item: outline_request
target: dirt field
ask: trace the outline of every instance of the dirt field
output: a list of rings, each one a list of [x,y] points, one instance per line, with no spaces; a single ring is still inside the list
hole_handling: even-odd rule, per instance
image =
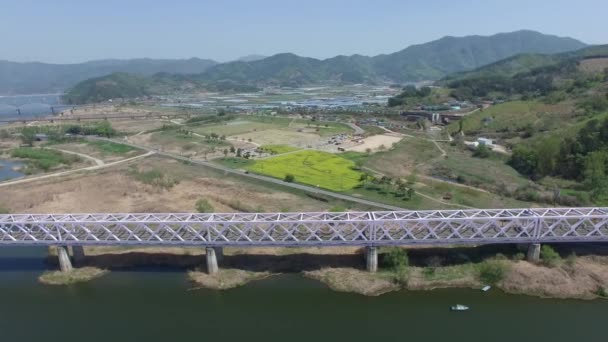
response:
[[[168,190],[141,183],[128,174],[128,165],[122,165],[94,173],[73,175],[62,179],[43,180],[31,183],[5,187],[0,189],[0,207],[6,208],[15,213],[113,212],[194,212],[196,200],[206,198],[217,212],[258,211],[323,211],[334,205],[285,192],[267,189],[262,186],[245,183],[234,178],[222,177],[204,169],[161,158],[150,158],[136,162],[138,167],[145,169],[158,169],[179,180],[178,184]]]
[[[317,144],[322,139],[319,135],[312,133],[299,132],[291,130],[269,129],[267,130],[252,132],[238,135],[238,138],[242,138],[246,140],[251,139],[252,141],[261,145],[289,145],[303,148]]]
[[[371,149],[372,151],[376,151],[381,149],[383,145],[385,149],[389,149],[393,144],[399,142],[403,138],[395,136],[387,135],[382,135],[375,135],[367,137],[361,141],[361,143],[355,146],[347,148],[348,151],[362,152],[366,152],[367,149]]]
[[[169,131],[159,131],[159,132],[140,134],[128,137],[128,141],[135,144],[161,150],[167,152],[200,159],[207,157],[211,158],[223,156],[223,150],[230,147],[232,141],[228,141],[212,145],[204,142],[203,138],[192,135],[188,136],[178,135],[177,133]]]

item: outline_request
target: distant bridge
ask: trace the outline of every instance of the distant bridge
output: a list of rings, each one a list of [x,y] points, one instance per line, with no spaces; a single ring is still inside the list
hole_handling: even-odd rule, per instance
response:
[[[22,119],[18,118],[4,119],[0,119],[0,123],[22,123],[46,121],[51,123],[58,122],[65,122],[72,121],[76,122],[83,121],[117,120],[135,120],[158,119],[190,118],[192,116],[188,113],[151,113],[147,114],[93,114],[85,115],[63,116],[42,116],[34,117],[30,116]]]
[[[174,213],[162,214],[147,213],[133,214],[16,214],[0,215],[0,246],[83,246],[87,245],[156,246],[198,246],[212,248],[232,246],[281,247],[357,246],[374,248],[379,246],[444,245],[471,245],[509,243],[538,244],[548,242],[608,242],[608,208],[548,208],[543,209],[497,209],[406,211],[323,213],[306,212],[294,213],[223,213],[201,214]],[[377,261],[377,253],[371,256]]]

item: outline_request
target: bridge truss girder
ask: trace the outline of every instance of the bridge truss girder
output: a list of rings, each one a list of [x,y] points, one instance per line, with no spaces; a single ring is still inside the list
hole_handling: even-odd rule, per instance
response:
[[[367,246],[466,244],[568,242],[595,242],[608,241],[608,208],[550,208],[546,209],[498,209],[324,213],[256,213],[196,214],[180,213],[158,214],[30,214],[0,215],[0,245],[127,245],[207,246]]]

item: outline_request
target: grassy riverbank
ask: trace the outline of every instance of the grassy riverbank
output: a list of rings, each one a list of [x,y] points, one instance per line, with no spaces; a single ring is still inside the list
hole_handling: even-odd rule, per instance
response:
[[[109,271],[93,267],[84,267],[82,268],[76,268],[71,271],[67,272],[55,271],[49,271],[44,273],[40,276],[38,280],[43,284],[48,285],[67,285],[84,282],[90,281],[104,275]]]
[[[605,297],[608,286],[608,251],[600,246],[589,247],[582,245],[560,246],[558,253],[549,248],[543,248],[541,262],[534,264],[523,260],[524,254],[514,246],[495,246],[440,248],[419,248],[407,250],[396,248],[381,249],[379,257],[379,272],[371,273],[364,270],[363,249],[346,247],[324,248],[225,248],[224,257],[220,264],[220,272],[215,275],[209,275],[198,269],[205,264],[204,248],[140,248],[134,249],[99,247],[87,248],[86,266],[109,270],[150,266],[188,270],[188,277],[197,287],[221,290],[241,286],[255,280],[282,273],[300,273],[307,277],[321,281],[336,291],[351,292],[371,296],[402,290],[431,290],[439,288],[480,288],[487,284],[509,293],[530,295],[543,297],[589,299]],[[89,278],[75,274],[47,274],[43,276],[48,284],[85,281],[103,274],[95,274]]]

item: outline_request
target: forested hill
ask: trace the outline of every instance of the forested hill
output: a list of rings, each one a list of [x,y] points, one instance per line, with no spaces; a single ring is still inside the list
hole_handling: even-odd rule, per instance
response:
[[[160,73],[150,76],[128,73],[115,73],[108,75],[83,81],[70,88],[63,97],[63,102],[69,104],[79,104],[100,102],[112,99],[129,99],[159,94],[180,93],[203,89],[211,91],[225,91],[248,92],[260,90],[252,86],[239,84],[232,82],[224,82],[202,83],[190,75],[186,75],[165,73]]]
[[[34,62],[30,63],[21,63],[5,61],[0,61],[0,94],[17,94],[50,93],[62,92],[81,81],[106,75],[117,72],[133,73],[143,75],[151,75],[161,72],[176,74],[194,74],[201,73],[218,63],[212,60],[195,58],[179,60],[149,59],[114,60],[103,60],[74,64],[51,64]]]
[[[209,81],[226,80],[259,84],[298,85],[331,81],[354,83],[381,81],[407,82],[438,79],[452,73],[472,69],[522,53],[540,53],[549,54],[575,50],[587,46],[583,43],[571,38],[565,38],[547,35],[532,31],[518,31],[487,36],[447,37],[424,44],[414,45],[395,53],[370,57],[358,55],[348,56],[340,56],[323,60],[298,56],[293,54],[279,54],[260,60],[249,62],[239,61],[216,65],[200,75],[200,79]]]
[[[590,58],[600,56],[608,56],[608,45],[596,45],[587,47],[577,50],[554,54],[531,54],[529,53],[516,55],[481,67],[470,71],[461,72],[452,74],[444,78],[443,81],[453,81],[483,77],[488,76],[495,76],[508,77],[524,73],[530,72],[538,68],[554,66],[570,60],[579,60],[583,58]]]

